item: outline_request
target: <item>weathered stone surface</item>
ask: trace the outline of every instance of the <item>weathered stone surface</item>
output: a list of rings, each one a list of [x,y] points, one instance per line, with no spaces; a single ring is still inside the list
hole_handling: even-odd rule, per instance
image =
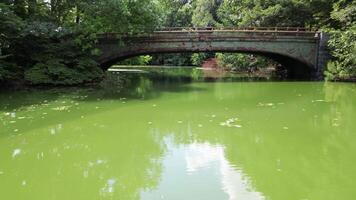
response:
[[[102,35],[99,39],[98,48],[103,52],[97,60],[105,70],[106,69],[120,60],[131,57],[141,55],[161,53],[200,52],[235,52],[257,54],[266,56],[276,60],[282,64],[286,64],[291,69],[291,73],[295,76],[299,76],[305,74],[305,68],[312,76],[316,76],[320,71],[325,63],[317,59],[324,59],[324,57],[319,57],[319,48],[323,45],[319,45],[320,33],[314,32],[280,31],[264,31],[212,30],[201,30],[199,31],[159,31],[148,34],[127,37],[123,37],[115,34],[108,34]]]

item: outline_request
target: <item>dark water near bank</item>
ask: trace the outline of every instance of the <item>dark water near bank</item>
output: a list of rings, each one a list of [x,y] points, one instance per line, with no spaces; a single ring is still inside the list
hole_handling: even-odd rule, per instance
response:
[[[258,82],[240,81],[232,76],[226,77],[213,76],[199,70],[165,71],[163,77],[158,73],[142,72],[119,73],[123,76],[112,75],[98,88],[44,89],[0,93],[0,199],[9,200],[103,199],[138,200],[176,199],[207,200],[225,199],[236,200],[257,200],[261,199],[278,200],[350,200],[356,197],[356,84],[312,82]]]

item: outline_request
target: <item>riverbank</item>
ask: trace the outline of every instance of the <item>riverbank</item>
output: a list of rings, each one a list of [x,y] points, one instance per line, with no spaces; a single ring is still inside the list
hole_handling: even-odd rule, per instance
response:
[[[54,88],[62,89],[71,88],[93,88],[100,87],[103,85],[115,84],[116,86],[125,87],[125,83],[131,78],[128,76],[137,76],[140,74],[147,74],[145,75],[148,79],[165,80],[172,80],[176,79],[177,83],[182,81],[189,82],[193,81],[200,82],[208,80],[211,81],[256,81],[286,81],[290,80],[277,73],[283,74],[283,71],[279,72],[273,67],[258,68],[251,71],[237,71],[217,66],[219,65],[208,65],[206,64],[201,67],[187,66],[148,66],[136,65],[130,66],[124,65],[115,65],[106,72],[104,77],[100,80],[94,82],[79,84],[81,85],[52,85],[44,84],[34,85],[21,81],[15,81],[11,83],[1,84],[0,88],[0,92],[27,90],[37,89],[44,90]],[[331,82],[347,82],[351,83],[356,82],[356,79],[343,80],[329,81]],[[301,81],[307,81],[306,79]]]

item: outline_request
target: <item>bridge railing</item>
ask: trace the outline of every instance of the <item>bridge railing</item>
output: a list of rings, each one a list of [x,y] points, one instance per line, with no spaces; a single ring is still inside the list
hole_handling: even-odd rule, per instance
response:
[[[233,27],[224,27],[220,28],[214,27],[166,27],[164,28],[156,30],[159,31],[276,31],[274,32],[282,31],[301,32],[317,32],[318,30],[313,28],[297,27],[247,27],[243,28]]]
[[[229,28],[225,27],[221,28],[209,27],[168,27],[154,32],[157,33],[179,33],[202,33],[225,32],[234,32],[246,37],[258,37],[262,36],[265,37],[269,37],[288,36],[293,37],[297,36],[298,37],[319,38],[319,32],[315,29],[306,28],[302,27],[259,27],[237,28]]]
[[[229,28],[223,27],[225,28],[205,27],[168,27],[164,28],[154,31],[153,33],[171,34],[180,33],[202,33],[225,32],[233,32],[240,33],[241,37],[246,34],[246,37],[261,36],[266,37],[289,36],[301,36],[318,38],[319,34],[316,29],[312,29],[300,27],[259,27],[237,28]],[[129,37],[137,37],[146,36],[151,33],[147,33],[141,32],[143,33],[137,33],[132,35],[128,34],[112,33],[106,33],[97,35],[102,38],[106,38]]]

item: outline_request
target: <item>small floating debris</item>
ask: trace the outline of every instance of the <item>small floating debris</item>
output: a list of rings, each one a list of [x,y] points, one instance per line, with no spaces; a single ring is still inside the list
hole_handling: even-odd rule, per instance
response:
[[[184,123],[181,121],[176,122],[179,124],[180,124]]]
[[[16,112],[15,114],[14,112],[9,115],[13,118],[17,117],[16,116]]]
[[[69,106],[58,106],[60,107],[52,108],[52,110],[59,111],[65,111],[69,109],[71,107]]]
[[[5,173],[2,171],[0,171],[0,175],[3,175]]]
[[[341,125],[337,123],[333,123],[332,126],[335,127],[339,127]]]
[[[312,100],[312,103],[319,102],[327,102],[324,100]]]
[[[237,118],[231,118],[224,122],[221,122],[220,125],[223,126],[230,127],[241,128],[242,126],[238,124],[235,123],[239,121],[241,121]]]
[[[154,123],[152,122],[148,122],[149,125],[152,125]]]
[[[21,149],[15,149],[13,152],[12,157],[14,158],[20,154],[21,153]]]
[[[271,107],[275,105],[274,103],[260,103],[262,102],[258,103],[258,106],[263,107]]]
[[[199,124],[198,127],[201,128],[204,126],[201,124]]]
[[[157,105],[155,104],[152,105],[153,107],[157,107]]]
[[[37,154],[37,159],[39,160],[43,160],[44,158],[44,153],[42,152],[38,153]]]
[[[27,184],[27,183],[24,179],[22,182],[22,186],[26,186]]]
[[[289,127],[283,127],[284,130],[289,130]]]
[[[107,162],[104,160],[99,160],[101,159],[97,160],[96,162],[98,165],[105,164]]]

